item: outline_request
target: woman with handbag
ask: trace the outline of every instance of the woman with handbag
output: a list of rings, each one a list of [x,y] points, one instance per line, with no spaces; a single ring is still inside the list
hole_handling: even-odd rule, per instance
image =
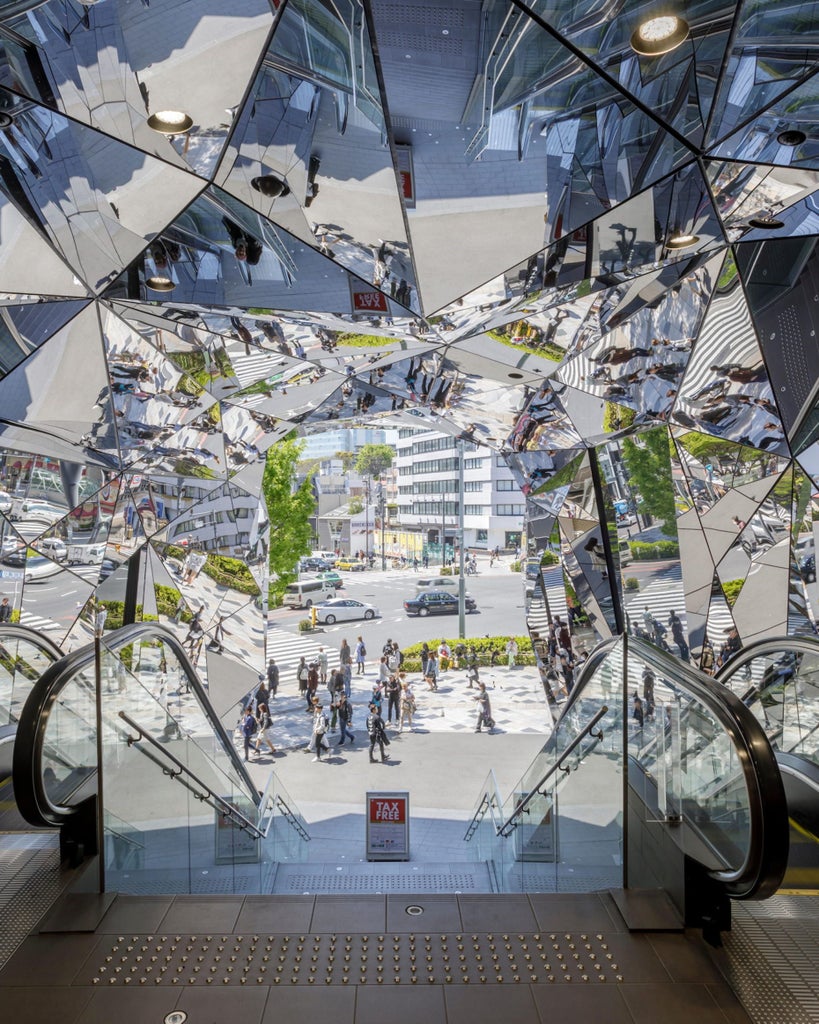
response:
[[[328,724],[328,720],[323,711],[322,705],[318,702],[318,698],[315,698],[313,709],[313,725],[310,743],[308,749],[314,752],[313,762],[320,761],[323,750],[330,751],[330,745],[327,736]]]
[[[271,753],[275,754],[275,748],[271,742],[270,733],[272,730],[272,721],[267,704],[263,702],[257,705],[257,717],[258,729],[255,750],[259,754],[262,742],[266,743]]]

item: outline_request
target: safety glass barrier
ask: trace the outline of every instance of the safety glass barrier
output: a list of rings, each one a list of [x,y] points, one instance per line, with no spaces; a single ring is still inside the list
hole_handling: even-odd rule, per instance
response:
[[[605,658],[584,674],[566,712],[560,717],[549,740],[503,805],[504,833],[508,836],[503,857],[502,892],[569,892],[590,891],[622,885],[623,843],[623,781],[622,717],[623,697],[623,642],[619,641],[610,647]]]
[[[511,846],[499,833],[503,820],[503,802],[494,771],[490,770],[482,787],[463,839],[468,843],[469,856],[472,861],[486,865],[489,871],[493,891],[501,891],[501,881],[505,876],[504,858],[510,855]]]
[[[762,726],[771,744],[775,749],[794,754],[819,765],[819,643],[811,639],[795,638],[771,641],[755,645],[731,659],[719,674],[719,680],[731,689],[750,709]]]
[[[271,772],[266,789],[263,793],[258,812],[257,826],[263,835],[262,851],[264,864],[265,892],[272,891],[277,865],[281,863],[303,863],[308,857],[307,844],[310,840],[306,822],[293,800],[275,773]]]
[[[60,657],[59,649],[45,638],[29,637],[17,626],[6,629],[0,628],[0,726],[14,724],[19,720],[20,713],[33,685],[47,667]]]

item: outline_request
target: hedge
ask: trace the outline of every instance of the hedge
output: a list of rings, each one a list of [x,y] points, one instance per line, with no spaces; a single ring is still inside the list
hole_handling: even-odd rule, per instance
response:
[[[498,652],[501,664],[505,664],[506,658],[504,650],[509,635],[504,636],[457,639],[446,639],[447,644],[453,652],[457,644],[462,644],[468,649],[474,647],[481,664],[488,665],[493,650]],[[409,672],[419,672],[421,668],[420,655],[423,643],[417,643],[402,649],[404,660],[402,667]],[[515,662],[519,665],[536,665],[530,636],[515,636],[518,647],[518,655]],[[437,650],[440,641],[436,639],[427,641],[431,649]]]
[[[633,559],[639,561],[679,558],[679,542],[667,540],[652,543],[648,542],[630,541],[629,545]]]

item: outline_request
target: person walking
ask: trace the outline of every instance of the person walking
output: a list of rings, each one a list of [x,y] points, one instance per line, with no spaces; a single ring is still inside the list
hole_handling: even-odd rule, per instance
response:
[[[249,759],[250,747],[252,738],[255,734],[257,730],[257,721],[253,714],[251,704],[246,707],[242,720],[241,729],[244,746],[244,759],[246,763]]]
[[[421,662],[421,674],[425,677],[427,673],[427,669],[430,653],[430,649],[428,643],[424,642],[422,646],[420,658]]]
[[[689,658],[689,649],[685,638],[682,621],[673,608],[669,614],[669,623],[674,641],[680,652],[680,658],[686,662]]]
[[[505,646],[505,651],[507,659],[507,664],[509,669],[513,669],[516,665],[516,659],[518,652],[518,646],[514,637],[509,637]]]
[[[478,688],[478,692],[472,697],[478,704],[478,713],[475,732],[480,733],[484,724],[487,728],[487,731],[491,733],[495,723],[491,716],[491,703],[484,683],[479,683]]]
[[[388,723],[392,723],[394,713],[396,724],[398,724],[400,715],[400,708],[401,686],[397,674],[391,674],[388,679],[386,686],[386,692],[388,704]]]
[[[353,710],[351,703],[347,699],[346,695],[342,691],[339,695],[337,703],[337,717],[340,727],[340,737],[338,742],[338,746],[343,745],[347,737],[352,745],[355,739],[354,734],[348,730],[352,722]]]
[[[365,644],[362,636],[358,636],[355,651],[355,658],[357,669],[357,675],[365,675],[365,665],[367,653]]]
[[[372,702],[369,706],[369,712],[366,722],[366,726],[370,742],[369,751],[369,762],[375,763],[374,751],[376,744],[379,746],[381,755],[381,762],[384,763],[388,760],[385,754],[385,746],[388,746],[390,741],[386,734],[385,727],[380,715],[380,709]]]
[[[257,712],[261,704],[268,704],[269,697],[269,693],[265,685],[265,676],[260,673],[258,684],[254,693],[252,699],[256,704]]]
[[[270,698],[275,698],[279,683],[279,669],[273,658],[270,658],[267,667],[267,679]]]
[[[328,656],[324,646],[320,646],[317,657],[317,661],[319,670],[320,683],[323,685],[327,685],[328,675]]]
[[[324,714],[323,707],[316,697],[313,707],[313,724],[309,749],[314,752],[313,762],[321,761],[321,755],[324,750],[331,751],[330,745],[327,738],[328,722],[326,715]]]
[[[297,677],[299,692],[303,696],[306,694],[309,670],[304,656],[301,656],[297,670]]]
[[[412,716],[416,709],[414,694],[410,685],[407,681],[401,681],[400,687],[401,691],[400,700],[400,716],[398,732],[402,734],[405,722],[409,727],[410,731],[414,731],[412,720]]]
[[[425,674],[425,680],[430,691],[438,691],[438,667],[437,658],[435,652],[431,651],[427,662],[427,666]]]
[[[275,748],[271,740],[272,721],[267,703],[260,703],[257,707],[257,724],[258,722],[257,737],[255,747],[256,752],[259,754],[262,742],[266,743],[271,753],[275,754]]]
[[[306,698],[307,702],[307,711],[311,713],[313,705],[313,700],[316,696],[319,681],[318,668],[316,662],[311,662],[308,666]]]

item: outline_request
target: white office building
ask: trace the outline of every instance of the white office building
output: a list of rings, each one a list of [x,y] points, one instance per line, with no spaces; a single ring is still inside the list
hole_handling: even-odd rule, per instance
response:
[[[440,552],[441,535],[445,537],[448,550],[454,546],[457,535],[460,500],[458,443],[452,435],[429,430],[400,429],[397,442],[398,502],[399,528],[411,550],[417,550],[420,542],[434,559]],[[513,550],[521,544],[525,499],[516,480],[501,456],[484,447],[465,441],[463,445],[464,509],[464,542],[467,550]]]

